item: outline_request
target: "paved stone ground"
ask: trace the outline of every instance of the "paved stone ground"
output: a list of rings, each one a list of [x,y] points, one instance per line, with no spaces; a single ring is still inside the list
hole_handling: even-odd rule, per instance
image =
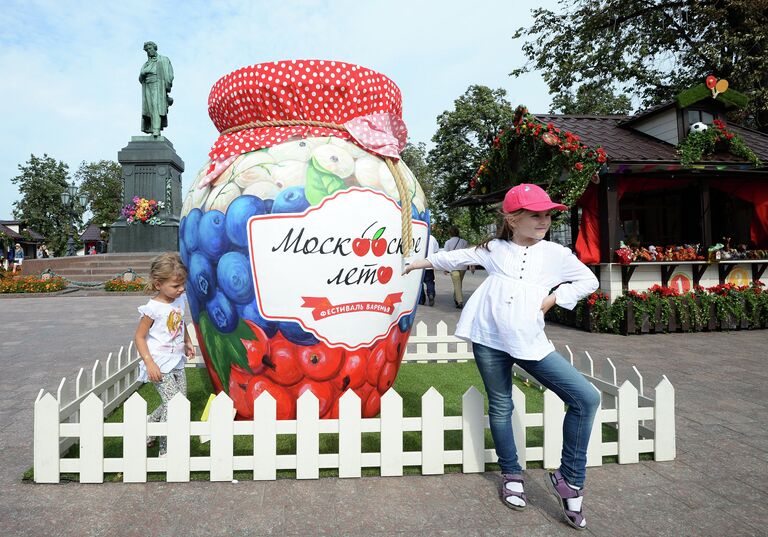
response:
[[[396,478],[326,479],[303,481],[168,484],[164,483],[83,485],[78,484],[42,485],[22,483],[20,477],[32,462],[32,406],[39,388],[54,391],[60,379],[127,343],[133,335],[135,307],[145,299],[138,297],[72,296],[0,300],[0,367],[0,533],[5,536],[22,535],[327,535],[340,536],[417,535],[422,536],[571,535],[575,533],[562,522],[554,500],[544,490],[542,469],[527,472],[527,489],[532,507],[521,513],[504,508],[497,496],[498,477],[495,473]],[[655,335],[628,337],[592,334],[553,325],[547,331],[559,350],[566,344],[577,350],[589,350],[594,357],[610,356],[618,366],[620,378],[625,378],[634,363],[645,375],[647,389],[652,388],[664,372],[676,387],[678,456],[675,462],[610,465],[588,470],[586,505],[589,534],[604,536],[628,535],[705,536],[768,535],[768,351],[768,331]],[[449,277],[437,274],[438,299],[435,308],[422,307],[417,317],[431,325],[444,318],[452,330],[460,312],[453,307]],[[476,288],[483,276],[479,273],[464,281],[467,290]]]

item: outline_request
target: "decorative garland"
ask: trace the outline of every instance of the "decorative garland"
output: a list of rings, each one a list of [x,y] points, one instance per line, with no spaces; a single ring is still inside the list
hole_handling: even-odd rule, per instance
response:
[[[607,161],[607,155],[602,147],[592,148],[582,143],[578,135],[556,127],[551,123],[543,124],[522,105],[516,109],[512,128],[504,129],[494,138],[489,158],[482,164],[470,182],[470,188],[476,193],[485,194],[509,187],[510,183],[532,182],[541,185],[553,198],[570,207],[580,198],[591,180],[598,181],[598,173]]]
[[[125,205],[121,210],[121,215],[125,218],[128,225],[139,223],[144,223],[150,225],[160,225],[166,222],[158,216],[165,207],[165,202],[135,196],[131,203]]]
[[[736,156],[741,157],[748,161],[755,167],[760,167],[762,163],[757,155],[750,149],[739,135],[727,129],[725,123],[716,119],[713,123],[713,127],[701,132],[691,132],[678,144],[677,150],[682,166],[691,167],[696,163],[701,161],[705,154],[713,154],[717,148],[721,148]]]

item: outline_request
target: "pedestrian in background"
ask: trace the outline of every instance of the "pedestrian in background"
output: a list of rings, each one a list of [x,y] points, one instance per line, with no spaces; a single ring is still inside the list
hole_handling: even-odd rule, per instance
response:
[[[423,282],[420,294],[419,304],[424,305],[428,298],[429,306],[434,306],[435,296],[436,292],[435,287],[435,275],[433,269],[426,269],[424,272]],[[439,245],[434,236],[430,234],[428,242],[427,255],[433,254],[439,252]]]
[[[463,280],[466,270],[466,268],[459,269],[450,271],[452,281],[454,290],[454,297],[455,307],[460,309],[463,308],[464,300],[462,286]],[[468,242],[459,236],[459,230],[457,226],[452,226],[450,229],[451,236],[446,242],[443,249],[445,251],[452,251],[467,248]]]

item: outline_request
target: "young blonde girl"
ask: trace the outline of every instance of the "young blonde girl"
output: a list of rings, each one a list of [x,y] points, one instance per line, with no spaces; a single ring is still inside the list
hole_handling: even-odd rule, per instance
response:
[[[568,406],[563,428],[563,446],[560,468],[548,475],[547,483],[557,498],[568,524],[578,529],[587,528],[581,506],[586,464],[586,451],[595,414],[599,404],[599,393],[573,366],[556,351],[544,332],[544,313],[556,304],[571,310],[579,300],[599,287],[595,275],[568,249],[543,239],[551,224],[551,211],[567,209],[564,205],[554,203],[540,186],[521,184],[509,190],[503,203],[503,221],[496,238],[475,247],[435,253],[406,267],[406,273],[413,269],[432,268],[447,271],[471,265],[481,265],[488,271],[488,277],[466,303],[456,329],[456,336],[472,341],[475,360],[488,394],[490,427],[502,472],[501,499],[507,507],[519,510],[527,506],[523,477],[511,424],[513,406],[511,398],[512,366],[517,364],[558,395]]]
[[[151,261],[148,289],[155,294],[146,304],[139,307],[140,320],[135,335],[135,344],[142,360],[139,365],[139,380],[152,382],[161,397],[162,404],[147,417],[150,422],[165,421],[167,417],[167,404],[178,393],[186,394],[186,380],[184,370],[186,358],[194,358],[194,347],[185,326],[184,317],[186,297],[184,293],[187,276],[187,270],[177,253],[163,253]],[[160,440],[159,455],[164,456],[167,448],[167,440],[164,435]],[[155,439],[149,438],[148,445]]]

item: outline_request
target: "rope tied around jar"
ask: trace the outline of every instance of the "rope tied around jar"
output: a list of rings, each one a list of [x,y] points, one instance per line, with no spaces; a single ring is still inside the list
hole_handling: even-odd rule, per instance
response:
[[[412,196],[407,200],[409,194],[405,178],[393,158],[381,155],[394,178],[401,204],[401,225],[403,258],[410,256],[413,239],[411,213]],[[289,120],[256,121],[233,127],[221,131],[221,136],[243,130],[258,128],[292,126],[310,126],[328,128],[349,133],[348,129],[342,124],[310,120]]]

